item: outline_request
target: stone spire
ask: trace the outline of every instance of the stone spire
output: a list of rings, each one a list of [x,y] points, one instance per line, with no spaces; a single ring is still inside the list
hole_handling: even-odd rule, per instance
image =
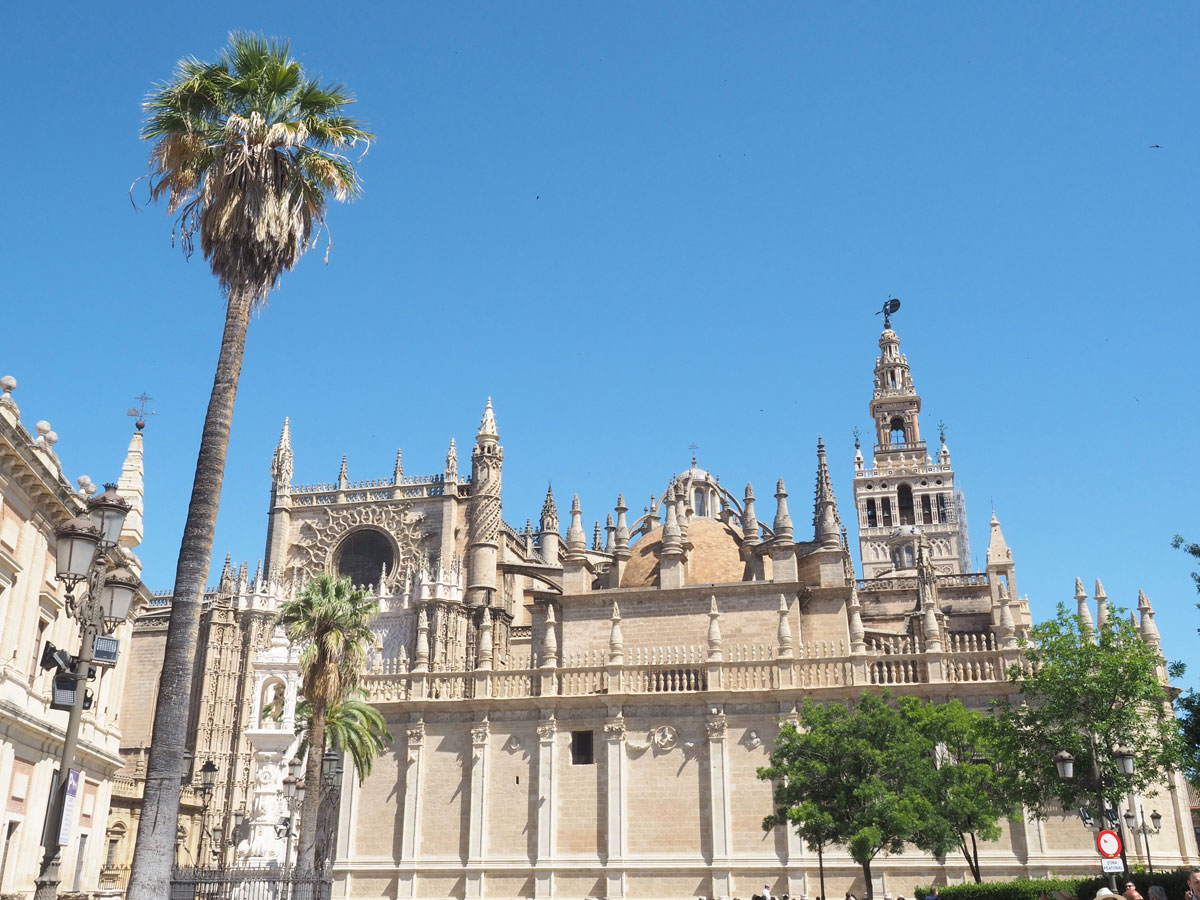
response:
[[[1081,622],[1080,628],[1083,635],[1090,635],[1094,632],[1095,628],[1088,605],[1088,598],[1081,579],[1076,578],[1075,597],[1077,604],[1077,614]]]
[[[144,535],[143,526],[144,504],[144,466],[143,437],[140,427],[132,435],[117,486],[117,494],[129,503],[129,510],[120,533],[119,544],[133,556],[132,550],[141,544]],[[130,566],[139,577],[141,567],[135,556],[130,562]]]
[[[543,666],[557,666],[558,656],[557,632],[554,603],[551,602],[546,604],[543,637]]]
[[[755,544],[759,542],[759,528],[755,513],[754,505],[755,501],[752,484],[748,482],[746,486],[744,500],[744,510],[742,518],[743,528],[744,542]]]
[[[629,532],[626,515],[628,510],[623,495],[619,493],[615,509],[617,514],[616,527],[614,538],[614,552],[624,551],[627,556],[629,552]]]
[[[777,509],[773,525],[773,529],[777,540],[789,542],[793,540],[793,526],[787,505],[787,495],[784,479],[780,478],[777,483],[777,490],[775,494],[777,501]]]
[[[711,663],[723,661],[723,641],[720,626],[720,617],[715,594],[710,599],[709,623],[707,637],[707,661]]]
[[[445,461],[444,478],[445,482],[456,482],[459,480],[458,471],[458,459],[455,439],[452,437],[450,441]]]
[[[559,531],[560,526],[557,510],[552,491],[552,486],[548,485],[546,496],[541,513],[539,531],[542,558],[547,564],[555,566],[559,565],[558,555],[560,538]]]
[[[482,616],[479,633],[479,645],[476,668],[482,670],[493,669],[493,630],[492,619],[490,611],[484,610]]]
[[[610,631],[608,665],[621,665],[623,661],[623,637],[620,613],[617,601],[613,600],[612,608],[611,625]]]
[[[402,483],[403,475],[402,450],[398,448],[397,450],[396,459],[393,476],[393,484],[398,485]]]
[[[1140,629],[1143,640],[1149,645],[1158,648],[1160,644],[1160,635],[1154,620],[1155,614],[1148,597],[1143,590],[1139,589],[1138,598],[1138,612],[1140,616]]]
[[[611,553],[614,551],[614,537],[616,528],[612,514],[607,514],[605,529],[606,534],[603,548],[604,552]],[[597,543],[599,540],[599,534],[596,535]]]
[[[1095,593],[1094,595],[1097,607],[1097,619],[1096,624],[1098,630],[1103,630],[1108,623],[1109,615],[1109,611],[1107,601],[1107,595],[1099,578],[1095,580]]]
[[[819,436],[817,449],[818,461],[814,507],[814,540],[823,549],[836,549],[840,544],[840,522],[828,467],[823,439]]]
[[[429,668],[430,649],[428,616],[426,606],[423,604],[419,607],[413,672],[427,672]]]
[[[235,591],[235,584],[231,559],[231,554],[227,553],[224,564],[218,583],[218,593],[222,595],[231,594]]]
[[[999,632],[1001,649],[1009,650],[1017,647],[1016,631],[1014,618],[1011,610],[1009,594],[1004,582],[1000,582],[999,586],[1000,612]]]
[[[778,659],[793,659],[793,643],[788,614],[788,605],[785,595],[781,593],[779,598],[777,636],[778,652]]]
[[[578,494],[574,494],[571,509],[570,507],[571,522],[568,528],[566,541],[568,553],[581,553],[587,550],[587,543],[586,534],[582,525],[582,514]]]
[[[503,450],[499,443],[495,418],[489,397],[472,452],[472,472],[470,498],[468,509],[468,579],[466,598],[469,606],[487,606],[496,589],[497,577],[497,561],[502,511],[501,484]]]
[[[488,397],[477,435],[478,438],[487,437],[498,438],[498,432],[492,404],[492,399]]]
[[[348,477],[347,456],[343,455],[338,475],[337,484],[339,490],[345,490],[348,485]]]
[[[669,488],[663,503],[666,509],[664,526],[662,535],[663,553],[673,553],[678,554],[682,552],[682,535],[677,515],[677,508],[675,500],[674,488]]]
[[[865,629],[861,613],[861,604],[858,594],[853,564],[848,544],[843,549],[843,563],[844,577],[850,589],[850,596],[847,609],[849,618],[848,626],[851,643],[851,654],[856,655],[865,654]]]
[[[996,565],[1012,559],[1012,555],[1004,537],[994,509],[993,508],[990,524],[990,532],[989,543],[986,556],[987,565]]]
[[[294,457],[291,445],[290,426],[290,419],[285,417],[277,447],[274,452],[271,469],[272,480],[276,490],[289,488],[293,477],[294,467]]]
[[[601,533],[601,526],[599,520],[595,520],[594,525],[591,549],[594,551],[601,551],[603,548]]]

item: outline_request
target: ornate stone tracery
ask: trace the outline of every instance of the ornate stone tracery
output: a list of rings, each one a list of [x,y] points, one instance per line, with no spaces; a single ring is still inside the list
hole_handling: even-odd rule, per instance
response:
[[[292,558],[289,562],[295,573],[308,580],[324,573],[335,574],[336,550],[347,535],[364,528],[372,528],[385,534],[395,547],[397,563],[386,576],[386,587],[394,587],[400,584],[407,569],[420,555],[424,536],[421,525],[426,515],[413,510],[411,501],[393,500],[385,503],[362,504],[350,507],[323,509],[325,520],[322,524],[311,520],[304,521],[300,540],[292,548]]]

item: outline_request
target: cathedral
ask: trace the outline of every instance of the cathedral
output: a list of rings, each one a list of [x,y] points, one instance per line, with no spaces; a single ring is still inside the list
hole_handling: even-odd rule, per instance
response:
[[[853,503],[839,508],[824,444],[816,439],[811,513],[781,478],[769,489],[737,488],[696,464],[656,486],[652,504],[637,516],[619,495],[604,527],[587,534],[579,501],[547,492],[536,526],[512,527],[503,515],[501,427],[489,399],[462,472],[453,440],[440,473],[406,475],[399,453],[390,476],[351,482],[344,461],[336,483],[297,484],[287,419],[272,460],[265,556],[254,572],[228,562],[206,605],[192,710],[193,759],[213,762],[221,774],[210,803],[190,809],[181,834],[181,857],[222,864],[280,865],[288,853],[284,783],[295,748],[298,656],[273,625],[278,602],[318,573],[343,574],[377,594],[380,610],[363,684],[395,738],[362,784],[347,771],[330,830],[334,895],[357,898],[747,898],[767,882],[775,896],[819,894],[816,855],[786,828],[763,832],[772,786],[756,778],[779,729],[805,700],[838,702],[878,688],[981,709],[1009,690],[1006,669],[1023,661],[1017,644],[1032,626],[1029,604],[1017,591],[1014,557],[993,514],[983,572],[971,569],[965,507],[944,435],[932,446],[921,436],[921,397],[895,329],[884,319],[869,406],[874,438],[845,463]],[[1072,814],[1005,822],[1001,839],[979,848],[985,879],[1097,871],[1093,834]],[[124,775],[136,784],[143,770],[170,599],[163,594],[135,624],[130,682],[146,686],[122,708]],[[1149,852],[1164,867],[1198,860],[1182,781],[1153,799],[1164,815],[1161,832],[1128,848],[1134,864]],[[963,881],[966,863],[909,852],[876,860],[877,890],[906,895],[916,883]],[[836,847],[823,855],[828,892],[863,891],[860,868]],[[1143,594],[1137,611],[1143,640],[1158,646],[1154,612]],[[113,810],[126,834],[136,833],[136,790],[126,808]],[[849,533],[857,535],[861,572],[855,572]]]

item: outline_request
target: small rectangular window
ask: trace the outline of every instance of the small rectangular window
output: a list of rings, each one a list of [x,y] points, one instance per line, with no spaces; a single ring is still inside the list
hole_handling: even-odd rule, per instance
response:
[[[593,731],[571,731],[571,759],[572,765],[590,765],[594,764],[593,745]]]

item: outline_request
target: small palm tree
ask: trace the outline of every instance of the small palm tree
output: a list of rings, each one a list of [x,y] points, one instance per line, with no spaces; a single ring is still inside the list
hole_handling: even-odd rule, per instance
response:
[[[209,63],[190,57],[180,61],[173,79],[156,87],[146,99],[142,137],[152,142],[149,178],[151,200],[166,199],[185,251],[191,253],[195,234],[227,299],[226,317],[216,373],[204,424],[191,496],[180,549],[134,859],[128,891],[129,900],[158,900],[168,894],[179,804],[178,786],[183,764],[201,606],[209,567],[234,403],[251,311],[262,304],[284,271],[293,267],[324,223],[328,199],[346,200],[360,194],[360,184],[353,164],[341,151],[371,136],[362,125],[341,112],[354,99],[340,86],[322,85],[290,57],[287,43],[235,32],[217,62]]]
[[[375,757],[387,747],[393,739],[382,713],[366,701],[366,692],[358,687],[328,708],[325,719],[326,746],[338,754],[349,753],[360,785],[370,773]],[[315,860],[325,860],[331,848],[334,832],[331,822],[336,817],[337,793],[322,792],[319,809]],[[297,733],[302,737],[297,753],[302,757],[308,749],[309,731],[312,719],[312,704],[306,699],[297,705],[296,714]]]
[[[357,687],[348,695],[328,707],[325,719],[326,746],[339,753],[349,753],[361,786],[372,769],[373,761],[394,740],[382,713],[366,701],[366,692]],[[296,755],[303,756],[309,746],[309,734],[312,718],[312,704],[306,699],[296,706],[296,731],[302,738]]]
[[[305,700],[310,706],[305,781],[310,786],[320,785],[322,758],[326,748],[326,726],[331,708],[349,695],[358,684],[367,650],[374,642],[369,623],[379,607],[377,599],[363,590],[354,588],[349,577],[322,575],[304,586],[298,596],[284,603],[280,611],[280,620],[290,641],[300,647],[301,687]],[[302,808],[297,866],[302,872],[315,870],[317,826],[321,791],[312,789],[306,792]]]

